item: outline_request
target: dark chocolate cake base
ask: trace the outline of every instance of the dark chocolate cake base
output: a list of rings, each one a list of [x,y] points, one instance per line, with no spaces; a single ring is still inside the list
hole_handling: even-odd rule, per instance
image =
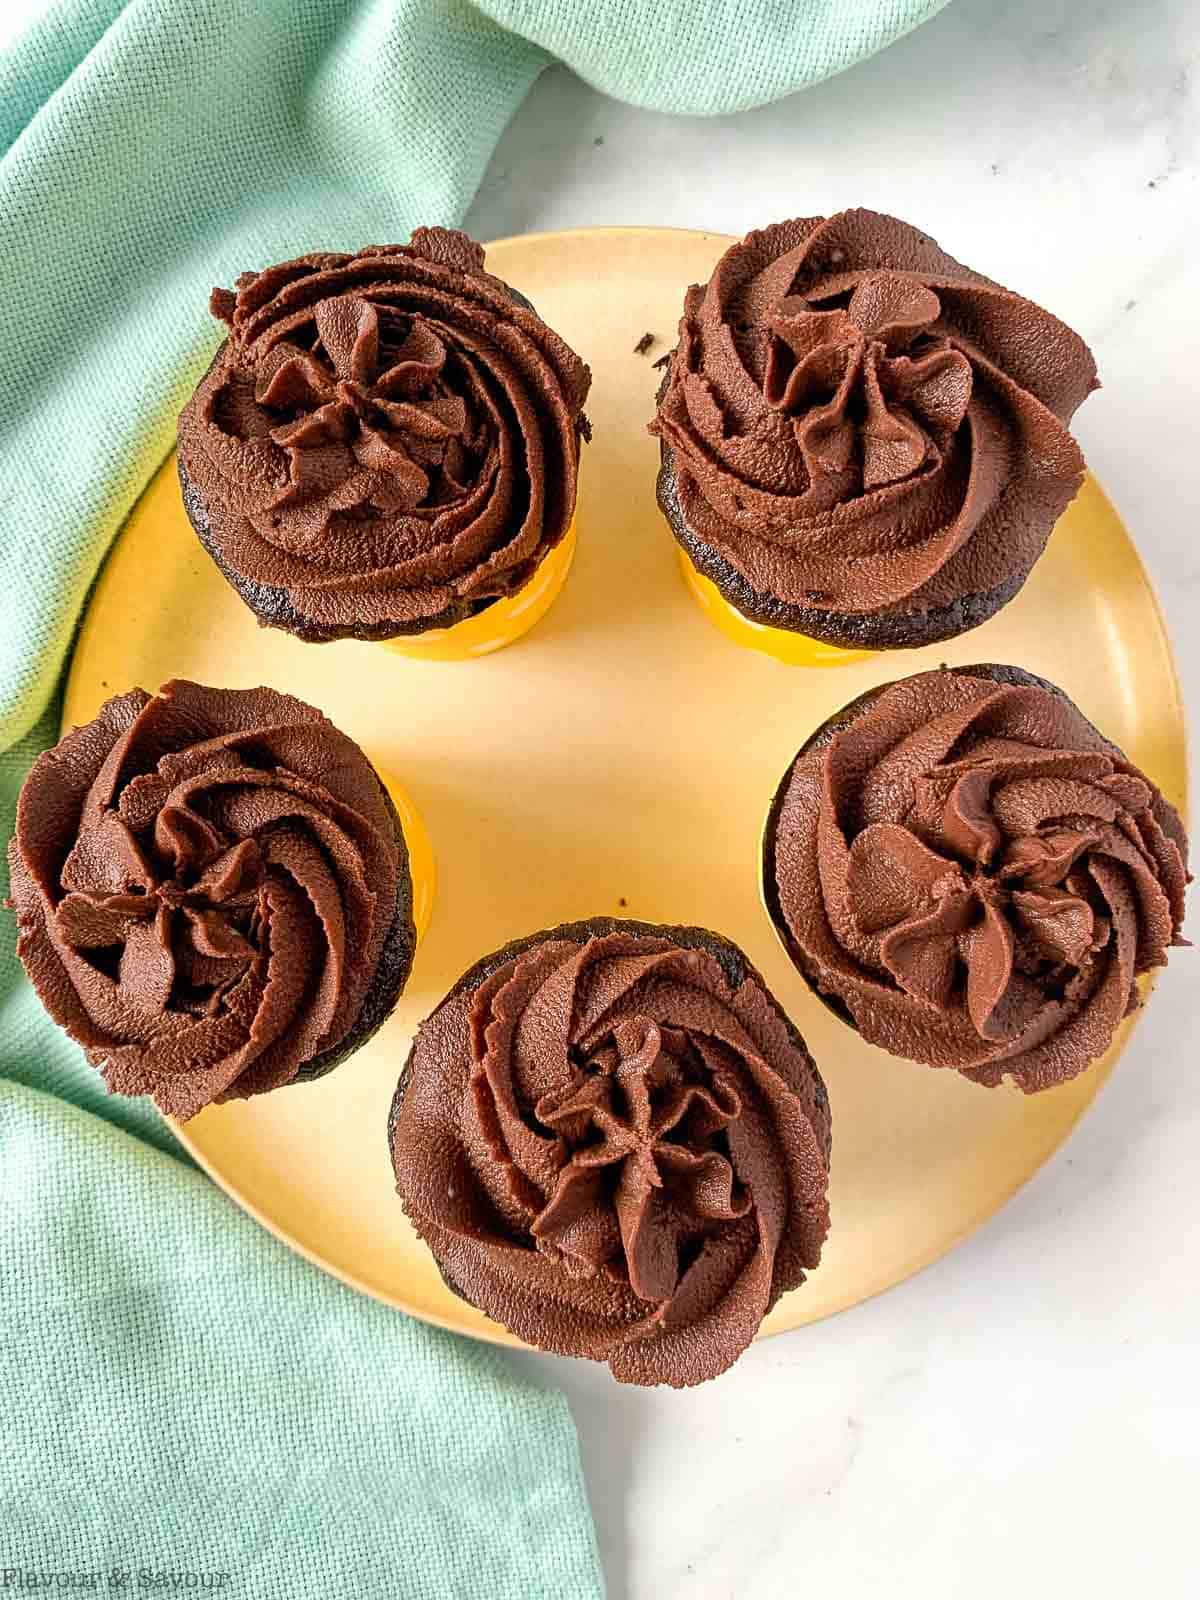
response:
[[[431,631],[450,627],[489,608],[499,596],[480,601],[463,601],[427,618],[340,627],[330,627],[319,624],[296,609],[287,590],[249,579],[233,571],[223,559],[217,542],[213,536],[207,508],[180,455],[177,464],[184,508],[191,524],[205,550],[231,586],[257,618],[261,626],[279,628],[309,643],[328,643],[344,637],[373,642],[403,636],[421,635]]]
[[[1032,570],[1032,565],[989,592],[965,595],[937,610],[910,612],[899,610],[860,614],[834,612],[789,604],[754,590],[742,574],[688,528],[680,504],[672,451],[664,444],[657,486],[657,499],[674,537],[698,572],[712,581],[726,601],[751,621],[803,635],[835,647],[851,650],[909,649],[942,642],[985,623],[1018,593]]]

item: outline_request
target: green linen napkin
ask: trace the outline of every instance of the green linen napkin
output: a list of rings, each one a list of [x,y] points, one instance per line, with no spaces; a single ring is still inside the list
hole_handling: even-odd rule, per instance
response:
[[[463,215],[502,127],[553,53],[608,93],[663,110],[720,113],[786,93],[838,70],[942,8],[940,0],[350,0],[58,0],[0,60],[0,593],[0,835],[11,833],[14,798],[32,757],[57,737],[57,687],[82,602],[111,539],[173,440],[175,417],[216,343],[206,294],[244,269],[308,250],[404,239],[416,223],[453,223]],[[227,1593],[269,1597],[595,1597],[602,1589],[571,1423],[562,1398],[535,1387],[506,1356],[414,1323],[340,1287],[262,1232],[193,1169],[147,1106],[109,1099],[75,1047],[45,1019],[14,958],[12,919],[0,916],[0,1359],[5,1391],[0,1500],[0,1583],[19,1593],[26,1575],[69,1574],[115,1589],[195,1589],[203,1573]]]

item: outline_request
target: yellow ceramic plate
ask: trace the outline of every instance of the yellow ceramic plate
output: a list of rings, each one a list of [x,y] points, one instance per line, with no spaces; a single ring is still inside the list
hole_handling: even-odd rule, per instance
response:
[[[1177,681],[1156,604],[1133,546],[1098,487],[1089,481],[1019,598],[977,632],[925,651],[882,654],[832,672],[798,672],[725,640],[702,615],[680,580],[673,542],[653,500],[658,446],[645,433],[659,376],[651,363],[671,347],[685,286],[706,276],[727,241],[713,234],[618,228],[519,238],[493,245],[488,258],[592,364],[594,443],[585,451],[577,562],[561,599],[525,640],[485,660],[447,664],[413,661],[366,643],[312,646],[258,627],[190,533],[169,461],[133,513],[97,585],[75,654],[64,715],[67,725],[89,720],[107,695],[181,675],[232,688],[268,683],[316,703],[405,788],[429,832],[438,864],[437,906],[396,1017],[348,1063],[321,1081],[206,1111],[180,1131],[189,1150],[236,1200],[288,1243],[345,1281],[415,1315],[486,1339],[511,1337],[450,1294],[395,1200],[385,1132],[389,1102],[415,1026],[472,962],[513,938],[564,920],[605,913],[709,925],[741,944],[804,1032],[829,1085],[834,1114],[833,1227],[821,1269],[774,1310],[765,1331],[788,1329],[854,1304],[931,1262],[997,1209],[1064,1139],[1103,1081],[1117,1053],[1073,1083],[1038,1097],[979,1089],[950,1075],[890,1059],[834,1020],[789,966],[758,898],[758,831],[774,788],[799,743],[834,710],[872,685],[940,662],[1013,661],[1055,681],[1179,803],[1184,799],[1184,739]],[[645,332],[656,339],[645,357],[633,352]]]

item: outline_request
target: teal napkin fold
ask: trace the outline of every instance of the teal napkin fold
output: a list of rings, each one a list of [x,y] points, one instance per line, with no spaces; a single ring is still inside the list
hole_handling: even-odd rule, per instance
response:
[[[250,1598],[500,1596],[513,1600],[599,1597],[602,1590],[575,1440],[564,1400],[531,1385],[503,1352],[426,1327],[340,1285],[273,1241],[201,1174],[63,1101],[0,1081],[0,1256],[4,1268],[5,1466],[0,1491],[0,1587],[8,1571],[95,1576],[101,1592],[196,1593],[201,1575],[227,1574],[222,1593]],[[146,1584],[146,1575],[179,1574],[178,1583]]]
[[[355,0],[57,0],[0,60],[0,585],[0,836],[10,834],[16,793],[34,755],[58,737],[57,688],[84,597],[113,536],[174,439],[175,416],[217,343],[206,295],[242,270],[305,251],[404,239],[416,224],[454,224],[464,213],[502,128],[541,69],[558,55],[601,89],[658,110],[720,113],[775,97],[837,71],[939,10],[946,0]],[[12,919],[0,917],[0,1365],[5,1391],[0,1496],[0,1574],[127,1575],[130,1593],[158,1573],[228,1575],[223,1592],[292,1600],[301,1595],[583,1600],[603,1591],[571,1422],[562,1398],[535,1387],[506,1356],[417,1324],[351,1293],[281,1247],[197,1173],[147,1106],[109,1099],[75,1047],[45,1019],[14,958]]]

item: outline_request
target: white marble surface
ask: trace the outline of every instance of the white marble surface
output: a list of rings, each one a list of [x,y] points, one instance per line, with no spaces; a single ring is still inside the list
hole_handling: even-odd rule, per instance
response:
[[[915,1280],[830,1322],[756,1346],[727,1378],[691,1394],[625,1392],[585,1364],[521,1357],[566,1388],[577,1418],[612,1600],[772,1600],[805,1592],[841,1600],[867,1596],[1118,1596],[1136,1588],[1158,1600],[1200,1593],[1200,1565],[1193,1524],[1200,1458],[1200,1279],[1194,1217],[1200,1208],[1200,1073],[1196,1071],[1197,957],[1179,953],[1113,1082],[1060,1155],[983,1231]],[[957,0],[940,16],[878,58],[808,93],[759,112],[713,121],[669,119],[621,108],[556,70],[536,88],[499,147],[468,224],[479,237],[595,223],[653,223],[741,231],[765,221],[863,203],[918,221],[956,255],[1061,312],[1093,343],[1106,388],[1086,405],[1076,425],[1091,464],[1117,501],[1153,573],[1176,642],[1187,693],[1200,696],[1200,314],[1200,5],[1186,0]]]

